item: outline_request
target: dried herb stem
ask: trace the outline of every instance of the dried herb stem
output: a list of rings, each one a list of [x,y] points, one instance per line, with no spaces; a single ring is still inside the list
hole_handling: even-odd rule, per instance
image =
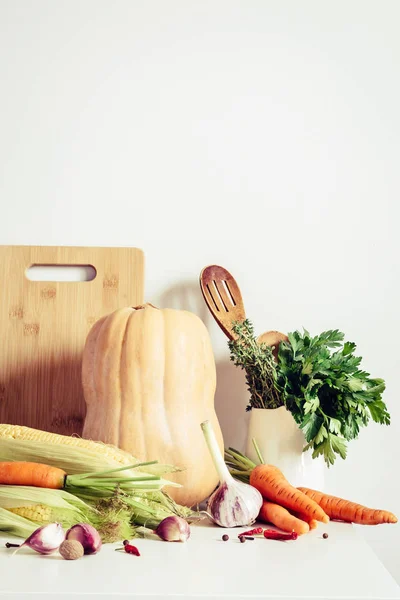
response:
[[[277,375],[276,374],[276,367],[272,350],[269,346],[264,343],[259,343],[255,337],[252,323],[247,319],[242,322],[235,322],[232,328],[237,337],[236,339],[228,342],[230,353],[230,358],[234,364],[242,369],[246,372],[246,381],[250,397],[249,403],[246,409],[248,412],[253,408],[270,409],[277,408],[283,405],[284,403],[276,386]]]

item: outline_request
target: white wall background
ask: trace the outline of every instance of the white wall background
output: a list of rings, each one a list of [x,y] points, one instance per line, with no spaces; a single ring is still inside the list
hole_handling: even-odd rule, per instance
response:
[[[223,264],[239,279],[248,313],[259,332],[269,329],[287,331],[304,326],[316,334],[326,328],[339,328],[357,344],[366,369],[387,381],[386,401],[393,418],[390,428],[371,424],[350,447],[347,460],[338,462],[328,473],[328,490],[361,502],[400,513],[399,458],[399,277],[400,39],[398,33],[399,1],[243,0],[0,0],[0,189],[1,217],[0,244],[140,246],[146,253],[146,300],[191,309],[202,315],[210,330],[218,364],[217,408],[228,444],[241,445],[244,438],[246,393],[242,376],[230,364],[224,336],[205,312],[197,281],[201,267],[211,263]],[[398,525],[361,529],[390,570],[400,579],[396,545],[400,538]]]

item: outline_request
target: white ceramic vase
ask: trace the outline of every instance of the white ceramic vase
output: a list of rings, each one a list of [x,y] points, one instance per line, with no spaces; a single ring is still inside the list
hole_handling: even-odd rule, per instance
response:
[[[246,455],[257,464],[260,464],[251,439],[255,438],[265,463],[273,464],[281,470],[289,482],[296,487],[303,486],[322,491],[324,487],[324,478],[325,464],[322,457],[312,459],[312,451],[303,452],[306,442],[304,435],[285,406],[274,409],[251,409],[248,425]]]

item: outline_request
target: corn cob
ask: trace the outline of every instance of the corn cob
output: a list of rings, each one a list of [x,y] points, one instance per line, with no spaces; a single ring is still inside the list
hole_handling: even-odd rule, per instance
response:
[[[87,522],[93,524],[91,519],[87,516],[83,516],[80,512],[72,509],[66,509],[54,508],[44,504],[39,505],[33,505],[21,506],[7,509],[9,512],[24,518],[40,526],[56,522],[59,522],[63,527],[68,528],[79,522]]]
[[[22,506],[14,508],[9,508],[8,510],[13,513],[32,521],[43,523],[48,523],[52,522],[52,516],[53,512],[50,506],[41,504],[34,505]]]
[[[132,464],[139,461],[130,454],[112,445],[72,436],[66,436],[39,430],[23,426],[6,424],[0,424],[0,439],[9,439],[49,443],[77,448],[83,448],[95,451],[100,456],[122,466]]]

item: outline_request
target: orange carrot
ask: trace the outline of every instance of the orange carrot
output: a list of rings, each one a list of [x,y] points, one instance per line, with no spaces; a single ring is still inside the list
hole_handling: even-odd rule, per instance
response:
[[[311,519],[306,515],[302,513],[298,512],[290,511],[291,514],[298,519],[304,521],[308,524],[310,531],[317,528],[319,522],[315,519]]]
[[[24,462],[0,462],[0,484],[13,485],[20,485],[40,487],[56,489],[63,489],[66,478],[66,473],[62,469],[38,463]]]
[[[398,519],[394,514],[385,510],[375,510],[353,502],[304,487],[299,487],[298,490],[317,503],[326,513],[332,519],[359,524],[374,525],[386,523],[397,523]]]
[[[268,501],[264,501],[259,514],[257,518],[263,522],[272,524],[284,531],[291,532],[293,531],[299,535],[306,534],[309,530],[309,526],[306,522],[295,517],[285,508],[275,503]]]
[[[258,489],[264,498],[280,505],[290,510],[304,514],[310,519],[315,519],[325,523],[329,521],[329,517],[319,505],[302,492],[291,485],[286,479],[282,472],[276,466],[265,464],[260,464],[253,469],[250,474],[250,484],[254,487]]]

